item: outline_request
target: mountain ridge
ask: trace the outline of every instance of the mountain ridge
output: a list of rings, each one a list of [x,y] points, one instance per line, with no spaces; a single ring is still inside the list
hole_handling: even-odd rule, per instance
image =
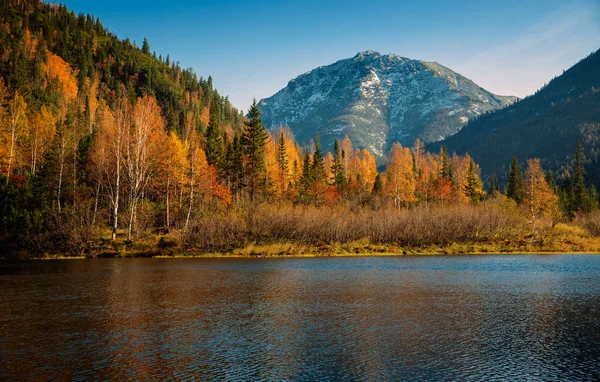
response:
[[[480,166],[485,177],[494,174],[501,178],[506,177],[512,156],[516,156],[522,162],[529,158],[534,157],[541,159],[544,168],[551,170],[560,178],[569,177],[570,161],[577,145],[577,141],[582,141],[587,157],[588,180],[600,186],[600,50],[597,50],[573,65],[535,93],[505,108],[483,115],[467,124],[459,133],[441,142],[432,143],[427,146],[428,150],[437,151],[442,145],[446,145],[449,152],[460,154],[469,153]]]
[[[357,147],[370,150],[381,164],[385,159],[385,154],[393,142],[399,141],[404,145],[412,145],[416,137],[427,143],[440,140],[459,131],[468,120],[490,110],[503,107],[518,99],[511,96],[499,96],[485,90],[467,78],[438,63],[421,61],[399,56],[391,53],[383,55],[370,49],[359,53],[350,58],[339,60],[332,64],[318,67],[302,74],[288,82],[287,86],[270,97],[263,99],[259,102],[266,127],[273,129],[281,125],[288,125],[299,141],[307,143],[318,134],[324,146],[328,149],[332,148],[334,141],[348,135]]]

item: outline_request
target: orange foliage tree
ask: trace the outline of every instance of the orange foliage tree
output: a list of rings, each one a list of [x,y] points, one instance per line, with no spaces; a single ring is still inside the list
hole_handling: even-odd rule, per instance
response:
[[[394,143],[388,155],[386,170],[386,177],[385,192],[389,197],[393,198],[396,207],[405,206],[409,205],[417,200],[415,194],[416,184],[413,169],[413,161],[411,153],[408,148],[403,148],[400,143]]]
[[[130,216],[128,232],[128,239],[131,240],[135,223],[137,206],[149,181],[157,169],[158,165],[157,160],[160,156],[160,142],[167,139],[164,127],[165,123],[158,105],[153,97],[146,96],[138,100],[133,110],[132,121],[126,138],[125,151],[125,172],[129,188],[129,210]]]

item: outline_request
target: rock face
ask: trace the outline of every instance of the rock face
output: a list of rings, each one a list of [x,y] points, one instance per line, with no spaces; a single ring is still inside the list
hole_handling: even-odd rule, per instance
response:
[[[414,60],[390,54],[384,55],[372,51],[360,52],[352,58],[339,61],[331,65],[317,68],[290,81],[287,86],[274,95],[259,102],[265,126],[272,129],[282,125],[289,126],[300,143],[308,143],[319,133],[324,149],[331,150],[335,140],[349,136],[355,147],[367,149],[374,154],[380,164],[385,161],[385,156],[392,143],[398,141],[407,146],[411,146],[417,137],[426,143],[438,141],[457,133],[469,120],[485,112],[505,107],[518,99],[511,96],[497,96],[483,89],[468,79],[437,63]]]

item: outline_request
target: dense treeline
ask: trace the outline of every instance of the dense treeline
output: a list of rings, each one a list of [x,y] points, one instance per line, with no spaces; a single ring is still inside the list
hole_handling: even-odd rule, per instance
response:
[[[515,158],[505,197],[495,180],[485,192],[478,165],[469,157],[448,153],[444,146],[439,153],[428,153],[418,140],[411,149],[393,144],[384,171],[379,173],[372,153],[354,148],[348,137],[335,143],[333,152],[323,152],[317,136],[309,147],[299,147],[288,128],[265,131],[256,101],[244,117],[212,87],[212,79],[198,79],[191,70],[181,70],[177,64],[151,53],[146,39],[140,49],[128,41],[120,41],[91,16],[77,16],[58,5],[13,0],[0,2],[0,257],[23,257],[50,254],[125,254],[188,251],[231,251],[250,245],[274,245],[283,243],[321,247],[364,240],[370,244],[415,247],[518,239],[524,232],[533,240],[542,241],[548,228],[597,208],[596,190],[586,188],[583,151],[579,148],[575,156],[573,176],[559,186],[542,169],[538,160],[530,160],[523,175]],[[585,219],[586,229],[594,232],[594,218]]]
[[[600,186],[600,107],[600,50],[597,50],[553,79],[534,94],[510,105],[503,109],[486,113],[469,121],[467,125],[456,134],[441,142],[429,144],[428,149],[437,151],[443,143],[452,151],[462,154],[468,152],[480,165],[485,174],[496,174],[505,182],[511,157],[515,154],[520,161],[525,161],[530,157],[539,157],[544,167],[553,171],[557,180],[561,181],[571,176],[571,164],[578,140],[582,143],[586,158],[587,184]]]

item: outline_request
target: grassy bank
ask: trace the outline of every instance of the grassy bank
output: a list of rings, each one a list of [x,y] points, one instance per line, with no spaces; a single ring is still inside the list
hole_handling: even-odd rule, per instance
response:
[[[87,227],[80,225],[68,225],[69,230],[65,230],[61,250],[34,254],[15,254],[12,258],[120,257],[242,257],[413,255],[519,253],[600,253],[600,212],[561,222],[538,218],[533,226],[526,212],[506,200],[489,201],[477,207],[467,206],[437,206],[433,208],[393,209],[372,210],[364,209],[353,211],[344,208],[274,205],[261,205],[253,210],[236,210],[214,211],[195,217],[186,229],[176,227],[169,230],[146,231],[131,241],[126,240],[126,232],[120,230],[115,241],[110,240],[111,233],[108,228]]]
[[[198,257],[214,258],[219,257],[309,257],[338,256],[380,256],[413,255],[504,254],[529,254],[588,253],[593,254],[600,253],[600,238],[591,234],[582,227],[560,223],[545,233],[543,239],[529,235],[502,240],[462,242],[454,242],[443,245],[432,244],[419,246],[404,246],[391,243],[374,243],[368,238],[344,243],[338,242],[317,245],[286,242],[264,244],[252,243],[225,251],[213,251],[196,248],[182,248],[176,244],[176,232],[166,235],[157,235],[132,243],[119,239],[103,251],[87,257],[130,258],[146,257],[167,258]],[[85,256],[70,256],[46,254],[44,258],[58,259],[73,258],[85,258]]]

